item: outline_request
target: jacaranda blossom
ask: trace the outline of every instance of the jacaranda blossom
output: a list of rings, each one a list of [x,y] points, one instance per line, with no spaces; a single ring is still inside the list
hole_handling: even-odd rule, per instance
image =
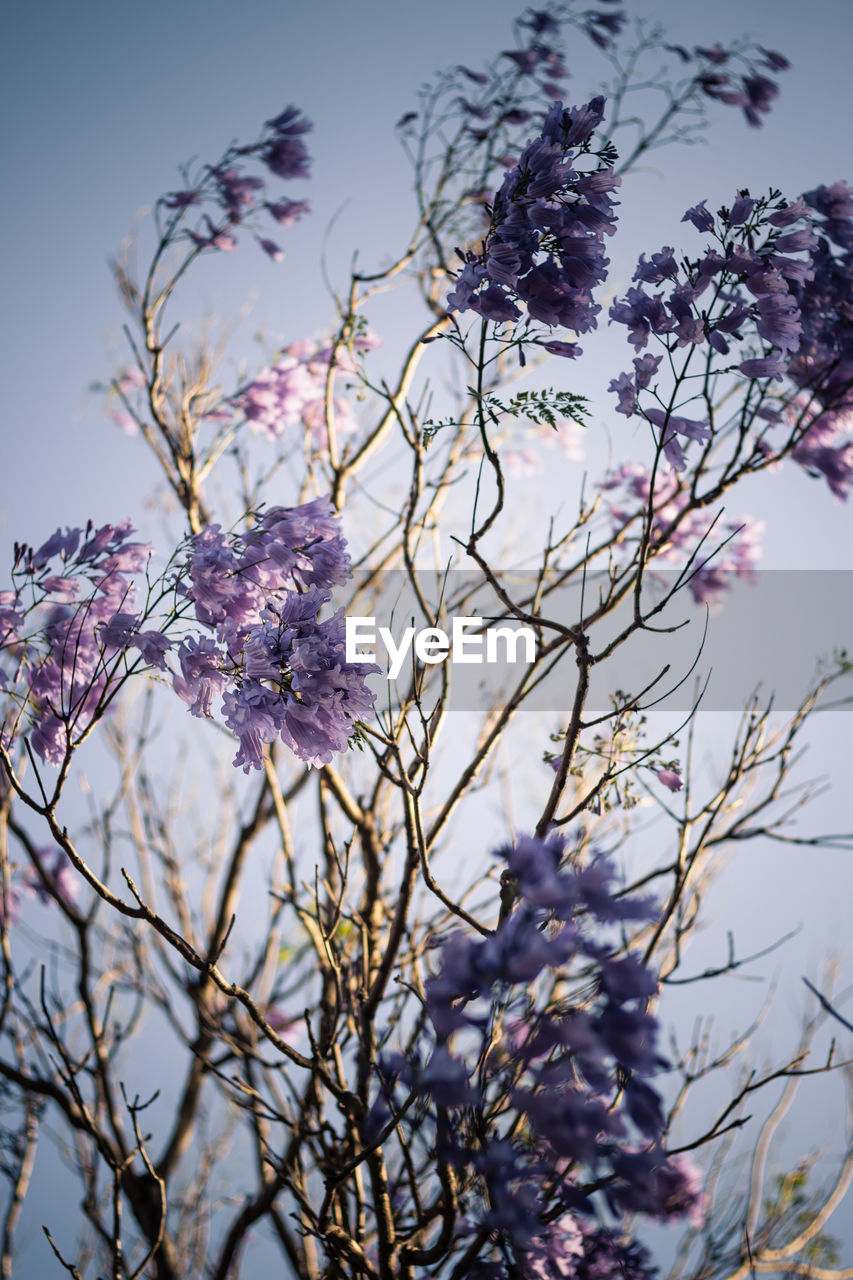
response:
[[[213,717],[215,697],[221,697],[222,718],[240,744],[233,764],[246,772],[263,767],[265,747],[279,737],[298,758],[317,768],[330,762],[335,754],[346,750],[359,722],[371,718],[374,696],[364,678],[379,669],[372,664],[347,663],[343,615],[339,612],[321,620],[320,613],[331,599],[330,587],[347,582],[351,565],[330,500],[318,499],[296,508],[274,507],[260,513],[254,526],[240,537],[212,525],[190,539],[188,553],[178,585],[208,634],[185,639],[178,652],[181,673],[173,673],[173,687],[195,716]]]
[[[596,98],[581,108],[565,109],[559,101],[548,112],[540,135],[526,144],[517,165],[510,170],[492,203],[489,230],[480,252],[468,251],[455,285],[445,301],[449,310],[471,310],[499,324],[520,318],[523,306],[531,319],[582,334],[595,327],[598,308],[591,291],[605,279],[609,261],[603,253],[603,238],[615,230],[614,202],[610,196],[620,183],[609,163],[587,172],[573,165],[589,149],[591,136],[604,116],[604,98]]]

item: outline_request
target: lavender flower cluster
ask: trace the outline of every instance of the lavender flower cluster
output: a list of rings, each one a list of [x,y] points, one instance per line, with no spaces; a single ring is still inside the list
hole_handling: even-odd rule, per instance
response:
[[[561,24],[567,16],[544,10],[528,9],[518,25],[529,32],[528,43],[522,48],[502,51],[501,57],[512,61],[519,77],[530,77],[536,93],[557,100],[562,98],[563,90],[561,84],[569,75],[562,53],[544,39],[559,34]],[[476,141],[486,141],[501,124],[525,124],[530,118],[531,112],[513,106],[507,107],[507,99],[518,97],[517,91],[502,90],[494,100],[472,104],[463,98],[458,101],[463,112],[484,122],[482,127],[470,126],[469,131]],[[601,48],[608,48],[619,34],[628,19],[622,7],[614,9],[613,4],[620,5],[620,0],[600,0],[607,8],[586,10],[580,18],[580,27],[589,38]],[[463,66],[456,69],[468,80],[479,85],[489,84],[489,76]]]
[[[678,262],[670,245],[639,261],[633,280],[640,283],[610,307],[611,320],[625,326],[635,351],[643,350],[654,335],[670,354],[680,347],[697,347],[707,342],[713,351],[725,357],[733,340],[743,341],[746,333],[768,344],[762,355],[741,360],[737,367],[748,378],[774,378],[785,372],[787,355],[798,348],[802,331],[800,312],[790,283],[804,280],[811,273],[809,259],[789,256],[815,247],[818,241],[806,223],[804,206],[752,199],[742,191],[731,207],[719,210],[718,224],[702,202],[687,211],[683,217],[702,232],[714,233],[719,250],[709,247],[701,257]],[[672,468],[683,469],[687,462],[678,436],[705,441],[711,438],[710,424],[676,415],[672,406],[660,401],[660,407],[644,409],[644,416],[659,429],[663,451]],[[640,410],[639,393],[648,388],[661,360],[652,356],[634,360],[634,372],[621,374],[609,384],[620,400],[616,411],[629,416]],[[652,294],[644,286],[662,285],[662,290]],[[699,304],[708,292],[711,300]],[[764,236],[756,249],[757,237]]]
[[[836,498],[845,499],[853,486],[853,445],[848,438],[853,432],[853,193],[847,183],[840,181],[829,187],[823,185],[805,194],[802,201],[811,210],[819,240],[811,255],[812,276],[793,286],[802,322],[802,339],[789,364],[788,375],[804,395],[793,411],[798,420],[805,416],[808,425],[791,456],[812,475],[823,476]]]
[[[174,675],[174,688],[195,716],[210,717],[214,695],[221,695],[224,720],[241,744],[233,764],[247,771],[263,768],[263,747],[278,737],[304,762],[320,767],[346,748],[360,721],[371,716],[374,697],[364,677],[379,669],[373,665],[346,663],[343,612],[321,621],[318,614],[331,598],[329,587],[347,582],[351,566],[330,500],[318,499],[295,509],[273,507],[261,515],[255,527],[241,537],[212,525],[191,538],[180,590],[193,605],[196,617],[208,634],[185,638],[178,651],[180,674]]]
[[[530,30],[529,43],[501,55],[514,63],[518,77],[530,77],[533,89],[529,108],[507,107],[507,95],[490,76],[460,65],[456,70],[468,81],[487,88],[475,102],[462,95],[455,103],[472,121],[466,129],[475,142],[493,142],[501,126],[523,124],[539,115],[534,101],[542,94],[554,100],[538,137],[528,142],[486,211],[490,224],[480,251],[459,251],[464,264],[445,303],[449,311],[473,311],[498,324],[516,321],[525,309],[532,319],[583,334],[595,326],[598,307],[592,303],[591,290],[604,279],[608,262],[603,252],[603,236],[614,233],[612,192],[620,183],[612,168],[616,156],[610,144],[598,151],[599,168],[581,173],[572,167],[577,156],[591,152],[591,136],[604,117],[604,98],[598,97],[579,109],[564,110],[561,100],[567,70],[560,50],[546,41],[568,20],[604,50],[617,40],[627,20],[618,0],[602,0],[602,7],[577,14],[530,9],[518,26]],[[695,70],[678,88],[685,98],[705,98],[742,108],[749,123],[758,127],[779,91],[770,76],[790,66],[782,55],[759,46],[724,48],[718,43],[708,47],[665,46]],[[573,357],[581,352],[574,343],[553,343],[552,353]],[[471,191],[469,199],[485,199],[486,192]],[[406,124],[416,116],[410,112],[400,124]]]
[[[742,109],[747,122],[754,127],[760,127],[779,93],[778,83],[769,77],[790,68],[790,63],[781,53],[759,46],[726,48],[717,42],[710,46],[667,45],[665,49],[677,55],[682,64],[694,64],[693,83],[702,96],[725,105]],[[534,39],[528,48],[503,52],[503,56],[512,59],[523,74],[542,77],[538,85],[541,92],[552,97],[560,96],[553,83],[567,74],[561,54],[541,37],[557,35],[562,19],[550,11],[530,9],[520,25],[529,29]],[[600,0],[602,8],[584,10],[574,22],[599,48],[610,49],[627,23],[627,16],[619,0]],[[473,80],[480,78],[462,68]]]
[[[0,686],[6,693],[4,741],[8,743],[23,725],[33,748],[43,761],[60,767],[105,711],[128,669],[128,650],[138,651],[137,664],[165,669],[165,654],[171,642],[158,632],[140,630],[140,615],[130,612],[135,597],[132,576],[146,569],[152,547],[130,540],[133,530],[128,520],[118,525],[59,530],[37,550],[16,543],[12,590],[0,592]]]
[[[679,484],[677,476],[671,473],[656,476],[654,506],[649,542],[649,558],[685,567],[692,556],[687,585],[696,603],[717,606],[738,579],[749,583],[761,558],[764,524],[747,516],[722,522],[708,509],[684,510],[690,507],[690,492]],[[608,511],[614,530],[621,530],[648,510],[652,481],[651,470],[631,463],[625,463],[607,473],[600,488],[608,500]],[[710,552],[709,535],[721,546]]]
[[[732,354],[732,343],[750,344],[751,350],[734,354],[731,369],[766,386],[753,410],[762,427],[787,420],[807,425],[791,455],[814,474],[823,474],[836,497],[845,497],[853,481],[853,446],[838,439],[850,430],[850,410],[853,405],[853,308],[853,201],[845,183],[822,187],[789,205],[772,194],[757,200],[744,191],[715,218],[702,202],[685,212],[684,219],[717,241],[700,257],[679,263],[671,246],[640,260],[633,279],[639,283],[610,308],[611,320],[626,326],[635,351],[643,350],[654,336],[671,356],[677,348],[703,345],[724,358]],[[646,354],[633,360],[634,369],[612,380],[609,389],[618,396],[617,412],[629,416],[640,412],[659,430],[662,450],[673,468],[684,469],[687,460],[679,438],[706,441],[711,438],[711,423],[683,417],[651,387],[663,357]],[[775,397],[769,384],[787,377],[806,397],[792,402],[789,394]],[[658,405],[640,407],[641,393],[649,390]],[[765,454],[773,452],[762,435],[759,448]],[[662,286],[655,294],[643,287]]]
[[[779,91],[777,83],[766,75],[767,70],[776,73],[791,68],[788,59],[778,52],[757,45],[757,58],[745,56],[742,50],[724,48],[718,43],[708,47],[696,46],[690,51],[679,45],[666,46],[684,62],[698,61],[700,65],[696,80],[701,92],[709,98],[727,105],[741,108],[748,123],[754,127],[760,127]]]
[[[291,428],[302,427],[322,450],[327,445],[326,389],[331,365],[333,373],[356,379],[359,374],[357,357],[379,345],[379,338],[368,332],[354,338],[350,346],[335,347],[307,340],[294,343],[287,347],[275,364],[263,370],[241,392],[233,402],[255,431],[272,439],[279,439]],[[352,435],[358,426],[350,401],[334,395],[332,402],[338,436]]]
[[[466,1185],[463,1201],[468,1221],[487,1227],[496,1246],[509,1250],[524,1275],[548,1275],[547,1262],[563,1255],[582,1259],[619,1244],[584,1221],[594,1217],[596,1188],[614,1214],[639,1212],[664,1220],[702,1213],[702,1199],[695,1170],[684,1160],[668,1157],[661,1145],[665,1122],[661,1099],[648,1080],[666,1064],[656,1050],[657,1023],[648,1006],[658,992],[655,977],[635,955],[603,940],[600,929],[655,917],[654,904],[614,892],[615,868],[602,857],[584,866],[567,866],[565,841],[555,833],[544,838],[525,837],[497,853],[507,863],[501,884],[516,902],[491,936],[481,940],[456,932],[442,946],[437,972],[425,983],[426,1011],[436,1038],[429,1060],[391,1055],[382,1068],[382,1088],[369,1121],[374,1127],[384,1122],[397,1080],[421,1097],[434,1117],[436,1156],[456,1168]],[[575,1261],[565,1275],[596,1274]],[[483,1275],[505,1276],[498,1263]]]
[[[245,172],[244,162],[248,156],[262,162],[273,175],[285,181],[307,178],[310,172],[310,158],[302,136],[313,127],[294,106],[290,106],[266,123],[261,138],[255,144],[231,146],[218,164],[206,167],[196,183],[162,197],[158,204],[179,222],[190,208],[208,206],[195,227],[186,230],[185,235],[197,249],[212,249],[229,252],[237,246],[235,228],[246,221],[248,216],[262,208],[281,228],[290,226],[309,210],[308,202],[282,198],[271,201],[264,199],[266,184],[263,178]],[[263,235],[255,234],[259,245],[274,261],[280,261],[284,255],[280,245]]]
[[[600,307],[593,302],[592,289],[604,280],[609,260],[604,255],[602,238],[615,230],[614,204],[610,194],[620,183],[612,168],[612,152],[595,168],[586,172],[572,167],[576,157],[589,152],[589,142],[604,113],[604,99],[599,97],[579,109],[565,110],[559,101],[550,108],[539,136],[526,144],[517,165],[508,172],[490,210],[490,227],[479,254],[468,250],[454,288],[445,299],[448,310],[473,311],[492,322],[516,321],[521,315],[520,302],[532,320],[582,333],[594,328]],[[555,353],[576,356],[581,349],[573,344],[559,344]]]
[[[719,210],[716,221],[703,201],[687,211],[682,218],[701,232],[711,232],[720,251],[709,247],[701,258],[685,260],[681,271],[671,248],[665,247],[648,261],[642,254],[633,279],[642,283],[611,308],[611,319],[626,325],[635,351],[645,347],[651,334],[668,337],[668,344],[680,347],[707,341],[717,353],[728,355],[732,334],[739,339],[747,325],[773,350],[756,360],[742,362],[741,372],[751,377],[771,377],[785,368],[785,355],[798,349],[802,333],[801,318],[793,286],[811,277],[810,259],[790,256],[818,246],[802,201],[791,204],[769,198],[752,199],[746,191],[739,192],[731,207]],[[664,284],[670,291],[665,303],[662,294],[649,297],[642,284]],[[712,306],[702,311],[695,303],[711,288]]]
[[[21,873],[18,868],[12,868],[5,885],[5,903],[0,895],[0,923],[13,924],[19,919],[24,900],[30,898],[43,905],[49,906],[57,900],[69,907],[76,901],[79,889],[79,881],[63,850],[56,848],[44,848],[34,851],[38,865],[33,865]]]
[[[212,525],[190,538],[185,564],[161,584],[158,600],[135,612],[133,578],[146,567],[152,548],[130,540],[131,524],[59,531],[38,550],[16,546],[13,590],[0,593],[0,686],[6,693],[4,740],[8,745],[23,729],[41,760],[60,767],[108,709],[125,678],[139,667],[168,671],[166,656],[176,643],[168,634],[191,608],[205,632],[185,634],[176,652],[179,670],[172,673],[174,689],[196,716],[211,717],[214,695],[221,695],[224,721],[241,743],[234,763],[247,771],[263,767],[263,745],[278,737],[304,762],[318,767],[346,749],[360,721],[371,716],[374,696],[364,679],[379,668],[345,661],[345,629],[342,611],[320,621],[319,614],[331,598],[330,587],[347,581],[351,564],[329,499],[318,499],[297,508],[270,508],[242,538]],[[158,602],[177,598],[160,629],[142,629]]]

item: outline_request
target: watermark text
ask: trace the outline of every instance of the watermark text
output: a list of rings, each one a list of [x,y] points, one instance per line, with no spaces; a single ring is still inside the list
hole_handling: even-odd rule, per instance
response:
[[[371,616],[354,616],[345,618],[346,658],[347,663],[375,662],[377,641],[384,646],[388,659],[388,679],[397,680],[410,653],[422,664],[433,665],[449,660],[455,664],[534,663],[536,655],[536,634],[529,626],[486,626],[482,618],[474,616],[453,617],[450,634],[439,626],[417,629],[413,626],[406,627],[397,640],[389,627],[376,625],[376,618]]]

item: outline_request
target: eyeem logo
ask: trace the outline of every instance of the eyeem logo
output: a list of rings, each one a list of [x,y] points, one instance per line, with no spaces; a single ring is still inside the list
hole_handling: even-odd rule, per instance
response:
[[[449,660],[455,664],[534,663],[536,654],[536,638],[534,630],[527,626],[499,626],[483,629],[483,618],[471,616],[453,617],[450,637],[442,628],[432,627],[419,630],[412,626],[405,628],[398,643],[389,628],[377,625],[374,616],[354,616],[345,618],[346,662],[351,663],[375,662],[377,638],[383,644],[389,659],[388,678],[396,681],[410,652],[422,663],[432,665]],[[371,646],[371,652],[361,650],[362,646]]]

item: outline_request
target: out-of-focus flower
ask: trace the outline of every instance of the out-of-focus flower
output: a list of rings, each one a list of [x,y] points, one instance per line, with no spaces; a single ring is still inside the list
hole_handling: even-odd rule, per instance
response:
[[[657,771],[657,777],[660,782],[672,792],[677,792],[683,789],[683,780],[679,773],[671,769],[661,769]]]

